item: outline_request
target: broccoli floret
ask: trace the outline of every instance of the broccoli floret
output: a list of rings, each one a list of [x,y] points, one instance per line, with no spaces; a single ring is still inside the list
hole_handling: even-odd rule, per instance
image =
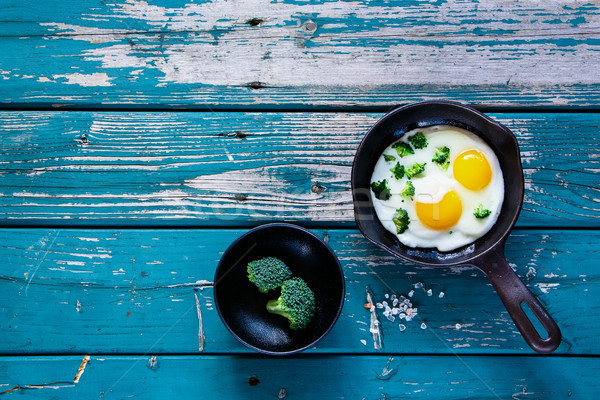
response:
[[[248,278],[251,282],[255,284],[260,292],[265,293],[282,285],[284,281],[290,278],[292,274],[289,268],[280,260],[274,257],[268,257],[250,262],[247,266]]]
[[[414,163],[412,167],[406,170],[406,175],[408,179],[410,179],[415,176],[423,172],[425,168],[426,163],[420,163],[416,162],[418,163]]]
[[[381,180],[383,181],[378,182],[374,182],[371,184],[371,188],[373,192],[375,195],[375,197],[381,200],[388,200],[391,196],[391,192],[386,179]]]
[[[413,182],[407,181],[404,188],[403,189],[400,193],[400,196],[407,198],[410,198],[412,201],[414,194],[415,196],[415,189],[412,183]]]
[[[395,161],[396,159],[395,157],[391,155],[383,154],[384,160],[387,162]]]
[[[491,213],[491,211],[490,210],[483,207],[483,204],[479,204],[479,205],[474,211],[474,213],[473,213],[476,218],[481,219],[488,217]]]
[[[409,137],[408,138],[409,141],[415,149],[422,149],[426,147],[427,147],[428,143],[427,139],[425,137],[422,132],[417,132],[416,134]]]
[[[395,149],[400,157],[404,157],[415,153],[412,147],[408,143],[399,141],[399,142],[394,143],[391,147]]]
[[[432,161],[438,164],[443,170],[447,170],[448,166],[449,166],[450,162],[449,158],[450,150],[448,147],[444,146],[444,147],[437,147],[433,158]]]
[[[390,171],[392,172],[394,177],[399,180],[400,179],[405,175],[405,167],[398,162]]]
[[[314,294],[302,278],[297,277],[286,280],[281,287],[281,294],[278,299],[268,301],[266,307],[268,312],[284,316],[289,320],[290,328],[295,330],[305,328],[313,317],[315,310],[315,299]]]
[[[396,213],[392,220],[394,223],[396,227],[397,234],[400,234],[407,230],[410,223],[409,217],[407,211],[401,208],[396,210]]]

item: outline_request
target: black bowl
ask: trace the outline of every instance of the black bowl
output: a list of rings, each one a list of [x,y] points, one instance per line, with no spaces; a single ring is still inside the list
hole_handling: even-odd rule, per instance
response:
[[[243,344],[259,352],[272,355],[287,355],[299,352],[315,344],[328,333],[338,318],[342,308],[345,294],[345,283],[342,269],[334,253],[319,237],[307,230],[296,225],[281,223],[272,223],[254,228],[234,241],[224,253],[216,269],[214,281],[214,298],[217,311],[227,329]],[[315,294],[316,308],[314,317],[305,329],[290,330],[288,319],[269,313],[266,309],[266,301],[279,297],[279,289],[263,294],[247,278],[247,263],[268,256],[280,258],[289,267],[295,277],[303,278]]]

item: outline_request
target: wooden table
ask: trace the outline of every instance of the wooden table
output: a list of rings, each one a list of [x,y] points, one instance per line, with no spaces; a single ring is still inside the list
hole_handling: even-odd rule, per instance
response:
[[[219,1],[130,0],[64,1],[5,0],[0,8],[0,261],[0,392],[8,398],[346,398],[592,399],[600,394],[599,286],[600,218],[600,4],[596,1],[398,1]],[[431,269],[406,264],[366,241],[354,225],[349,178],[355,149],[369,127],[392,107],[424,99],[454,100],[473,105],[512,129],[520,143],[526,183],[524,208],[505,249],[509,262],[560,325],[565,340],[552,356],[538,356],[526,345],[483,273],[471,267]],[[332,331],[314,348],[291,358],[259,356],[236,341],[225,329],[214,309],[211,284],[217,263],[226,246],[249,228],[273,221],[292,221],[326,238],[343,265],[348,289],[342,315]],[[412,299],[420,314],[403,330],[382,316],[383,349],[375,350],[364,303],[367,286],[379,303],[392,293],[406,295],[421,282]]]

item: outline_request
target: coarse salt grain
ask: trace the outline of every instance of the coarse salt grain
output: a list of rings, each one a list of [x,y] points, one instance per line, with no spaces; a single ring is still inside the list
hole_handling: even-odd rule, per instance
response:
[[[414,293],[414,290],[411,290],[408,294],[409,297],[413,297]]]
[[[442,291],[440,292],[438,297],[441,298],[443,298],[445,295],[446,294]]]
[[[457,330],[460,330],[462,327],[462,325],[458,323],[455,325],[455,326]]]
[[[422,323],[420,327],[422,328],[420,329],[427,329],[427,325],[424,323]]]
[[[427,296],[432,296],[433,292],[432,289],[428,289],[427,292]]]
[[[399,324],[399,329],[401,332],[405,331],[406,327],[404,324]]]

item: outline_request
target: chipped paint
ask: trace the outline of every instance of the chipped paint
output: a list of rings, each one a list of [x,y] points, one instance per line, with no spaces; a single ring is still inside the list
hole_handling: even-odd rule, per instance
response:
[[[370,292],[367,288],[366,293],[366,298],[367,304],[370,304],[369,311],[370,317],[370,321],[369,330],[372,335],[373,339],[373,346],[375,350],[380,350],[383,346],[383,342],[381,330],[381,325],[378,319],[376,309]]]
[[[90,359],[90,355],[86,355],[83,359],[73,380],[73,383],[78,383],[85,370],[86,367]]]
[[[204,350],[205,339],[204,332],[200,302],[196,292],[194,292],[195,301],[196,305],[198,321],[198,351],[201,352]]]
[[[535,286],[537,286],[543,294],[544,293],[549,293],[551,289],[552,290],[558,288],[560,285],[560,283],[536,283]]]
[[[73,84],[78,85],[83,87],[106,86],[111,86],[115,85],[110,81],[114,78],[110,78],[106,73],[98,73],[97,72],[90,74],[83,74],[79,73],[61,74],[53,75],[54,79],[64,78],[66,80],[65,84]]]
[[[574,78],[562,68],[547,68],[559,59],[566,65],[577,65],[577,83],[595,83],[595,65],[598,58],[587,43],[574,42],[564,49],[553,41],[521,40],[531,37],[532,12],[509,4],[481,4],[466,14],[474,13],[484,19],[491,13],[496,17],[482,29],[465,19],[465,11],[454,2],[436,3],[420,3],[403,7],[377,6],[370,4],[334,2],[289,5],[265,0],[255,0],[252,5],[238,4],[233,8],[228,2],[214,1],[200,4],[188,3],[181,7],[165,7],[134,0],[121,4],[108,4],[108,12],[89,15],[85,25],[54,22],[40,24],[60,38],[89,42],[91,46],[79,54],[87,61],[99,63],[104,70],[142,69],[160,72],[156,86],[168,84],[244,85],[250,82],[268,82],[275,86],[355,85],[356,76],[361,76],[361,85],[397,85],[399,81],[414,84],[473,84],[470,65],[486,65],[479,72],[479,80],[485,84],[526,85],[547,84],[573,83]],[[106,16],[122,20],[148,31],[197,32],[185,42],[166,40],[157,33],[132,44],[124,41],[130,31],[104,28]],[[419,42],[396,41],[383,47],[384,51],[374,51],[379,45],[364,46],[360,42],[372,37],[381,38],[417,37]],[[251,15],[270,15],[269,21],[259,29],[231,29]],[[289,24],[298,15],[319,15],[326,23],[307,31],[301,25]],[[563,38],[576,40],[582,31],[566,22],[551,25]],[[362,31],[348,31],[346,22],[347,12],[359,19],[357,26],[376,26]],[[416,13],[428,21],[427,28],[413,25],[412,16]],[[444,47],[427,36],[444,34]],[[504,32],[491,40],[487,32]],[[584,23],[590,27],[594,22],[591,15]],[[449,53],[454,57],[454,62],[438,63],[449,58]],[[401,21],[405,23],[377,23],[373,21]],[[269,57],[264,57],[264,46],[269,46]],[[210,32],[220,32],[216,39]],[[536,19],[551,19],[537,15]],[[425,65],[429,73],[422,73]],[[305,46],[308,39],[312,46]]]

